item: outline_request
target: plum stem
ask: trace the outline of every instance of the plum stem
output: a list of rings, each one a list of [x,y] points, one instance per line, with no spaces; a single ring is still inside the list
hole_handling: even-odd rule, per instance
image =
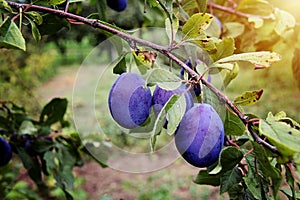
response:
[[[201,80],[202,84],[206,85],[211,91],[217,95],[220,101],[226,103],[232,110],[242,121],[247,127],[249,132],[257,143],[261,144],[275,153],[279,153],[276,147],[268,143],[259,137],[253,128],[255,125],[251,122],[249,117],[243,114],[228,98],[228,97],[219,90],[213,85],[203,78],[196,72],[188,66],[170,51],[173,49],[168,46],[163,46],[131,35],[127,33],[112,27],[105,24],[100,21],[94,19],[90,19],[77,15],[60,10],[52,9],[52,8],[35,5],[19,3],[15,2],[7,1],[10,6],[16,9],[24,9],[33,10],[41,12],[50,13],[59,17],[68,19],[83,23],[92,27],[101,29],[107,31],[120,37],[126,41],[130,41],[131,45],[134,43],[149,47],[161,53],[167,57],[172,60],[185,70],[191,76],[192,80]],[[213,4],[209,3],[208,5],[218,9],[222,8]],[[233,14],[237,14],[236,10]]]

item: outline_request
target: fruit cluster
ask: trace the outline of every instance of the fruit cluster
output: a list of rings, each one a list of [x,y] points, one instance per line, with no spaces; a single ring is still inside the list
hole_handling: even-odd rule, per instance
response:
[[[223,146],[224,138],[224,130],[223,123],[218,114],[210,104],[195,104],[191,94],[183,84],[177,89],[172,91],[164,90],[157,85],[152,95],[149,87],[145,86],[145,82],[142,77],[135,73],[123,73],[117,78],[110,91],[108,101],[110,112],[114,120],[121,126],[125,128],[132,129],[142,125],[149,116],[151,108],[152,106],[156,117],[163,107],[173,94],[184,94],[186,102],[186,112],[175,133],[175,143],[178,151],[187,162],[197,167],[204,167],[209,166],[218,160],[219,155]]]
[[[0,158],[0,167],[3,166],[7,165],[12,158],[13,152],[17,154],[18,154],[20,149],[23,149],[28,155],[33,156],[37,156],[41,154],[42,152],[36,150],[40,147],[41,143],[42,145],[43,143],[44,147],[48,146],[52,146],[53,142],[53,141],[52,137],[48,136],[41,137],[37,137],[33,135],[25,134],[20,135],[17,133],[13,133],[9,139],[9,142],[4,139],[5,138],[0,138],[0,153],[1,151]],[[42,150],[46,150],[46,148],[45,149]]]

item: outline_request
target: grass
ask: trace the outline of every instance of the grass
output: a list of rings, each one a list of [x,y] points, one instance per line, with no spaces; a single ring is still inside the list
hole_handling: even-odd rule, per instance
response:
[[[176,161],[173,165],[167,168],[151,174],[143,181],[139,179],[135,180],[127,180],[122,183],[124,189],[132,191],[138,197],[135,199],[142,200],[150,200],[154,199],[163,200],[183,200],[188,199],[192,200],[203,199],[227,199],[227,195],[219,195],[219,190],[215,187],[201,185],[197,185],[192,183],[193,178],[196,174],[195,168],[190,167],[180,159]]]

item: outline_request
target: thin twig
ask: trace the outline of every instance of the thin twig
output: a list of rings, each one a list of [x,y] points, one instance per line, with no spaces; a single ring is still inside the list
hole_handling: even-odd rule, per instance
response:
[[[24,8],[23,7],[21,11],[19,11],[19,13],[12,18],[11,21],[15,21],[18,17],[20,17],[22,13],[26,12],[32,5],[33,4],[27,4],[29,5]],[[22,21],[21,19],[20,21]]]
[[[172,17],[171,15],[164,4],[159,0],[156,1],[160,4],[160,5],[166,14],[170,22],[171,34],[170,46],[172,46],[174,42],[174,31]]]
[[[255,17],[263,19],[271,19],[274,17],[271,15],[264,16],[260,15],[257,15],[249,14],[237,11],[231,8],[222,6],[211,2],[208,2],[207,5],[210,9],[211,8],[222,11],[228,13],[242,17],[247,18]]]
[[[270,150],[274,153],[275,153],[279,154],[278,149],[274,146],[270,144],[258,136],[256,132],[253,129],[253,125],[254,124],[250,123],[248,125],[248,131],[249,131],[251,135],[258,144],[261,144]]]

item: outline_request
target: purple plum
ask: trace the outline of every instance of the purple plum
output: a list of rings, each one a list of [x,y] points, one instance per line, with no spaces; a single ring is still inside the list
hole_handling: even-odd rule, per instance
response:
[[[126,9],[127,5],[127,0],[108,0],[106,1],[108,6],[112,9],[118,12],[124,11]]]
[[[224,128],[223,123],[221,119],[218,114],[212,106],[208,104],[197,104],[188,111],[184,116],[177,129],[175,133],[175,141],[176,147],[179,152],[186,161],[192,165],[196,167],[207,167],[211,165],[217,161],[222,148],[224,143]]]
[[[122,73],[118,78],[113,85],[110,91],[108,101],[110,112],[115,121],[121,126],[128,129],[132,129],[141,125],[145,122],[149,115],[152,102],[152,97],[151,92],[149,88],[145,86],[145,82],[139,74],[133,73]]]
[[[186,107],[186,111],[193,107],[194,103],[193,98],[190,92],[185,90],[187,90],[187,88],[183,85],[180,86],[180,87],[175,90],[167,90],[163,89],[158,86],[156,86],[155,90],[154,90],[152,102],[155,115],[158,116],[159,113],[163,107],[173,94],[182,94],[185,92]]]
[[[0,166],[4,166],[7,165],[10,160],[11,160],[12,156],[12,149],[10,145],[4,138],[0,138],[0,153],[1,151],[0,160]]]

